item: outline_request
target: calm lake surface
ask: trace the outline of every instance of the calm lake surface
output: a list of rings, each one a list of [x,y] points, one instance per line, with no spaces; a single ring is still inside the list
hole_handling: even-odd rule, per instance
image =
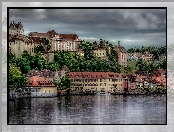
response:
[[[9,101],[9,123],[12,124],[166,124],[167,119],[166,118],[166,95],[147,96],[143,95],[128,95],[130,96],[122,95],[96,95],[80,96],[71,96],[67,97],[65,96],[54,98],[39,98],[25,99],[21,99],[14,101]]]

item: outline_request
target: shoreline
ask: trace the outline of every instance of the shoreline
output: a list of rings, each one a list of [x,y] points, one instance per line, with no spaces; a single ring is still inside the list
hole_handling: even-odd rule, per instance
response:
[[[66,96],[66,97],[75,96],[96,96],[100,95],[104,96],[108,95],[111,96],[115,96],[119,95],[117,96],[123,95],[130,96],[134,95],[135,96],[143,96],[141,95],[145,96],[149,96],[162,95],[166,95],[167,97],[167,93],[163,93],[153,94],[110,94],[106,93],[108,94],[74,94],[66,95],[52,96],[39,96],[27,97],[23,97],[17,98],[15,97],[11,98],[11,97],[7,100],[10,101],[14,101],[18,99],[31,98],[56,98]]]

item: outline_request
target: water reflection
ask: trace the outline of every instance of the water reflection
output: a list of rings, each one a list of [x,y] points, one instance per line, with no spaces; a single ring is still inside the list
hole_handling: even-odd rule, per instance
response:
[[[9,112],[9,123],[12,124],[166,124],[166,96],[162,95],[154,96],[134,96],[136,95],[128,96],[122,95],[118,96],[106,95],[97,95],[93,96],[70,96],[68,97],[64,96],[56,98],[39,98],[25,99],[21,99],[17,101],[10,101]]]

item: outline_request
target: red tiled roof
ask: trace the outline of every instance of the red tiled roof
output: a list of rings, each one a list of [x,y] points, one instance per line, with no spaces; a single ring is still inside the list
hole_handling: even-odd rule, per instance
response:
[[[20,35],[13,35],[15,36],[9,35],[9,41],[11,42],[15,42],[15,39],[17,41],[30,42],[31,42],[31,41],[27,36],[19,34]]]
[[[165,77],[164,76],[160,76],[156,78],[156,81],[159,83],[165,83],[166,81]]]
[[[61,34],[57,33],[53,30],[51,31],[49,31],[46,33],[30,32],[28,35],[30,37],[47,37],[45,38],[50,39],[54,37],[56,36],[54,35],[58,35],[61,39],[66,40],[75,40],[79,41],[81,40],[77,38],[79,37],[75,34]]]
[[[49,86],[50,88],[50,86],[54,87],[55,85],[47,78],[36,76],[34,76],[29,79],[29,83],[24,86],[31,87],[38,87],[43,86],[44,87]]]

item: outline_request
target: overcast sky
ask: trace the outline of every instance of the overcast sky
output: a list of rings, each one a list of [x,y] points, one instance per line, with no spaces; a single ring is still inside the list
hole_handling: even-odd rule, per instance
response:
[[[153,45],[158,47],[166,45],[166,10],[164,9],[121,9],[21,9],[19,10],[10,10],[9,14],[9,18],[10,22],[13,21],[18,22],[22,22],[24,28],[24,32],[26,36],[30,32],[46,32],[50,30],[54,30],[58,33],[73,34],[77,34],[82,40],[91,41],[89,42],[99,41],[101,38],[117,46],[118,41],[121,41],[121,45],[127,49],[132,47],[153,46]]]

